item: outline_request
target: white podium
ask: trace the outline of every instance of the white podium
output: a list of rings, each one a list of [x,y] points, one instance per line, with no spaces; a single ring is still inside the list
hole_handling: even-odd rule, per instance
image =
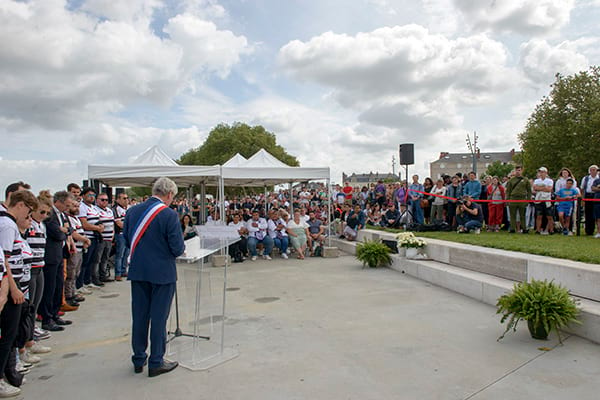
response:
[[[240,240],[237,230],[220,225],[195,226],[198,236],[186,241],[186,253],[178,259],[178,279],[175,297],[175,313],[171,312],[168,327],[168,340],[165,358],[172,361],[178,361],[180,365],[191,370],[205,370],[237,357],[239,353],[236,349],[225,347],[226,297],[228,263],[221,269],[206,268],[208,256],[217,253],[226,254],[228,246]],[[222,280],[222,290],[216,290],[213,294],[213,280]]]

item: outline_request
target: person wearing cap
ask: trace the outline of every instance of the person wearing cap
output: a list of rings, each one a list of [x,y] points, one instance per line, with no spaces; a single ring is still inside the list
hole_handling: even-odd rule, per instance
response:
[[[506,198],[509,200],[531,200],[531,185],[528,179],[522,176],[522,166],[517,165],[514,171],[514,175],[508,182],[506,186]],[[523,233],[527,233],[526,215],[527,202],[515,202],[513,203],[509,203],[510,227],[510,233],[519,232],[522,226],[523,230]],[[519,216],[519,220],[517,220],[517,212]]]
[[[547,168],[542,166],[538,170],[539,177],[533,181],[533,192],[535,196],[536,224],[536,234],[548,235],[554,233],[554,210],[553,203],[551,202],[554,183],[552,179],[548,177],[548,172]],[[544,230],[542,226],[545,217],[547,222]]]
[[[600,177],[597,165],[591,165],[588,169],[589,175],[583,178],[581,184],[581,190],[584,199],[593,199],[595,195],[593,189],[595,180]],[[590,236],[594,234],[595,225],[594,204],[595,202],[586,201],[588,202],[584,202],[585,228],[585,233]]]

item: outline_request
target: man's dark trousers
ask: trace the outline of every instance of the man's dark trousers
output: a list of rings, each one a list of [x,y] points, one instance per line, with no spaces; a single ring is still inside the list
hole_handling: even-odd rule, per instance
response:
[[[44,288],[42,300],[39,308],[39,312],[42,317],[42,323],[46,324],[58,317],[58,313],[62,304],[62,298],[64,282],[64,273],[63,262],[59,264],[53,263],[46,263],[43,269],[44,279]]]
[[[148,363],[148,367],[152,369],[161,367],[166,349],[166,341],[167,337],[166,326],[174,293],[176,287],[176,283],[162,284],[153,284],[149,282],[141,281],[131,281],[132,313],[133,320],[132,331],[132,345],[134,353],[132,360],[134,366],[139,367],[143,366],[147,358],[146,350],[148,346],[148,332],[150,327],[150,339],[151,343],[150,356]]]

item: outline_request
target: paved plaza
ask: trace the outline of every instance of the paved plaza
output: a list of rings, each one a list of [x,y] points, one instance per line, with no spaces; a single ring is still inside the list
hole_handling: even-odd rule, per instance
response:
[[[314,400],[451,399],[502,400],[507,399],[597,399],[600,392],[600,346],[575,336],[567,337],[562,347],[553,336],[547,343],[531,339],[524,324],[501,342],[495,341],[503,330],[494,308],[387,268],[365,269],[350,255],[334,259],[314,258],[303,261],[278,259],[234,264],[228,271],[226,344],[239,352],[239,357],[206,371],[191,371],[180,367],[173,372],[156,378],[147,378],[147,371],[135,376],[130,360],[130,303],[128,282],[112,283],[88,298],[80,311],[67,315],[75,324],[45,342],[54,348],[27,377],[29,382],[23,387],[23,397],[29,399],[148,399],[283,400],[306,399]],[[189,329],[195,276],[194,265],[180,265],[180,299],[184,330]],[[222,269],[211,269],[212,292],[216,294],[222,289],[219,279]]]

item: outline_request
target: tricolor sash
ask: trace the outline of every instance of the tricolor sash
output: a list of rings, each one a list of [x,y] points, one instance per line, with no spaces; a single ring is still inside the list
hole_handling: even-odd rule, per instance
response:
[[[139,221],[135,229],[131,242],[131,247],[130,252],[128,258],[128,262],[130,262],[132,258],[134,252],[140,240],[153,220],[160,212],[168,207],[164,203],[160,202],[153,206],[148,209],[143,215]]]

